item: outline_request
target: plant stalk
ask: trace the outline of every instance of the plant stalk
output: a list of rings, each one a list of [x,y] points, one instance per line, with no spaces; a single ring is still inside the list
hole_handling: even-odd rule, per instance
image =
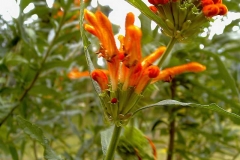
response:
[[[161,57],[160,61],[158,62],[158,66],[161,67],[168,56],[171,52],[172,49],[174,45],[177,41],[177,39],[173,37],[172,37],[168,44],[166,49],[164,53]]]
[[[169,113],[169,119],[172,119],[170,120],[169,129],[169,138],[168,151],[166,160],[171,160],[173,159],[174,151],[174,144],[175,136],[176,128],[176,124],[175,124],[176,122],[175,117],[174,115],[176,111],[175,108],[172,108]],[[170,86],[171,92],[171,99],[174,99],[176,90],[176,85],[177,85],[175,80],[173,80],[171,84],[171,88]]]
[[[119,127],[115,125],[114,128],[110,143],[108,147],[106,155],[104,160],[113,160],[115,151],[117,147],[118,142],[120,135],[122,127]]]
[[[167,156],[167,160],[172,160],[173,156],[174,148],[175,131],[175,118],[170,122],[169,127],[170,127],[169,130],[169,135],[170,133],[169,138],[168,151]]]

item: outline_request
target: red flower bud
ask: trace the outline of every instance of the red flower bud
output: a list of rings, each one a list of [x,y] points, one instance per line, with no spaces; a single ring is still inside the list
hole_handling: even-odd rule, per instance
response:
[[[208,17],[212,17],[218,15],[219,11],[219,7],[217,5],[213,4],[212,5],[208,5],[203,7],[202,11],[205,16]]]
[[[157,13],[158,9],[154,6],[149,6],[149,8],[153,13]]]
[[[218,6],[219,10],[218,16],[219,15],[226,15],[228,11],[227,7],[223,4],[215,4]]]
[[[160,71],[160,69],[156,66],[151,66],[147,68],[149,73],[148,74],[149,78],[155,78],[159,75]]]

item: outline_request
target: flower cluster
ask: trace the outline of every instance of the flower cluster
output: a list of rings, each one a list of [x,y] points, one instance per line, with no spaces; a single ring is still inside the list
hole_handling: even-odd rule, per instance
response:
[[[228,10],[226,6],[222,4],[222,0],[190,0],[192,1],[186,0],[148,0],[153,6],[148,7],[157,15],[158,15],[165,25],[161,26],[162,30],[163,33],[168,36],[177,38],[178,40],[182,40],[186,39],[194,34],[199,32],[203,24],[208,22],[211,17],[218,15],[223,15],[227,14]]]
[[[141,38],[142,34],[141,29],[134,25],[134,16],[132,13],[128,13],[126,17],[125,28],[125,36],[119,35],[118,39],[121,45],[117,48],[112,29],[111,24],[107,17],[102,12],[98,11],[95,14],[87,10],[84,10],[84,16],[88,23],[84,25],[85,30],[97,37],[100,42],[100,48],[98,54],[99,57],[103,57],[106,61],[108,69],[107,73],[102,70],[96,69],[91,74],[92,79],[98,83],[102,91],[100,95],[99,94],[104,109],[105,117],[119,126],[127,123],[134,109],[137,102],[141,97],[144,90],[150,83],[171,78],[175,75],[188,71],[196,72],[205,70],[205,66],[195,62],[173,68],[160,71],[159,67],[155,66],[154,62],[158,60],[164,52],[166,48],[165,46],[161,46],[155,51],[146,57],[142,59],[141,46]]]
[[[208,17],[212,17],[218,15],[225,15],[228,11],[227,7],[223,4],[222,5],[222,0],[201,0],[202,8],[203,6],[202,10],[203,14]]]

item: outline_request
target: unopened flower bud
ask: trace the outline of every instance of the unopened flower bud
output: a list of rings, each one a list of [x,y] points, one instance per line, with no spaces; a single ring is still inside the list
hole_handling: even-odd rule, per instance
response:
[[[203,7],[202,11],[205,16],[208,17],[212,17],[218,15],[219,11],[219,7],[217,5],[213,4],[212,5],[208,5]]]
[[[228,11],[227,7],[223,4],[215,4],[218,6],[219,10],[218,16],[219,15],[226,15]]]
[[[102,91],[106,90],[107,88],[108,90],[108,79],[107,75],[102,71],[97,69],[95,70],[91,73],[91,75],[92,79],[96,81],[99,85]]]

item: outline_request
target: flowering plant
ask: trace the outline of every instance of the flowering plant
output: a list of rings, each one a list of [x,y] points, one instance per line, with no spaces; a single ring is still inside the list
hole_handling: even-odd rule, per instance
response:
[[[110,144],[109,144],[105,159],[109,160],[113,159],[114,151],[117,146],[119,136],[123,125],[126,125],[136,112],[154,106],[153,104],[146,107],[138,108],[136,106],[144,91],[149,84],[156,82],[160,80],[169,81],[176,75],[186,72],[199,72],[204,71],[206,67],[196,62],[192,62],[187,64],[166,69],[160,70],[161,66],[177,41],[181,41],[191,37],[195,34],[199,32],[202,25],[210,20],[213,16],[220,15],[225,15],[227,12],[227,7],[220,1],[207,1],[203,0],[189,1],[172,0],[168,1],[149,0],[150,3],[154,5],[149,7],[153,14],[146,11],[147,9],[141,1],[130,1],[129,2],[139,9],[158,23],[161,28],[162,33],[172,38],[171,39],[167,47],[161,46],[155,51],[144,58],[142,58],[141,47],[141,40],[142,34],[141,29],[134,25],[134,16],[131,12],[127,14],[125,24],[125,36],[119,34],[118,38],[120,45],[119,50],[117,48],[112,29],[111,24],[107,17],[98,10],[95,14],[87,10],[84,10],[84,18],[88,22],[84,24],[84,29],[99,39],[99,46],[98,57],[103,57],[106,61],[108,69],[104,72],[101,70],[95,69],[91,71],[90,75],[100,88],[99,96],[103,109],[106,120],[112,122],[115,126]],[[196,106],[196,104],[190,104],[173,101],[166,101],[162,104],[188,105]],[[209,106],[209,108],[213,107],[215,110],[220,111],[217,106]],[[82,37],[84,35],[82,29]],[[233,113],[232,117],[236,117]]]

